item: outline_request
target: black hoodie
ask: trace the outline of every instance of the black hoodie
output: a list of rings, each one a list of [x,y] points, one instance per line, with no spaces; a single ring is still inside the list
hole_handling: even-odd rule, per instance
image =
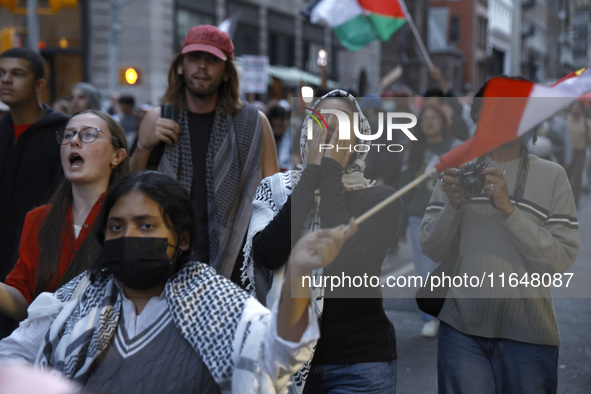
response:
[[[0,280],[4,281],[7,274],[13,267],[16,262],[17,252],[25,216],[28,211],[47,202],[59,181],[63,178],[63,172],[60,160],[60,146],[56,139],[56,131],[64,129],[69,119],[67,115],[55,111],[43,103],[44,115],[17,138],[15,138],[12,118],[9,113],[0,119]]]

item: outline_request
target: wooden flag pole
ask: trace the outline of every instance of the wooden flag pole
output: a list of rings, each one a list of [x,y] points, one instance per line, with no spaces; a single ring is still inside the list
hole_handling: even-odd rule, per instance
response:
[[[427,64],[430,69],[434,67],[434,65],[425,47],[423,42],[410,13],[409,12],[404,1],[405,0],[398,0],[403,9],[407,19],[410,28],[418,43],[421,52]]]
[[[403,70],[401,66],[397,65],[380,80],[379,87],[379,92],[377,93],[381,94],[386,87],[393,84],[396,80],[402,76]]]
[[[433,176],[437,174],[436,168],[435,168],[425,173],[414,180],[399,190],[389,197],[367,211],[359,217],[354,219],[357,225],[358,225],[379,211],[383,208],[397,199],[418,185],[426,179]]]

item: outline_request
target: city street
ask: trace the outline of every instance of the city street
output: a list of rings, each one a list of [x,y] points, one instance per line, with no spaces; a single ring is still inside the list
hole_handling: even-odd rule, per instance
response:
[[[591,279],[589,264],[591,257],[591,245],[588,241],[591,233],[591,196],[582,194],[578,214],[581,243],[581,248],[575,264],[570,271],[574,273],[569,293],[555,291],[554,305],[561,336],[558,377],[558,392],[567,394],[589,393],[591,386],[591,339],[589,335],[591,327],[591,299],[589,295]],[[420,333],[422,325],[421,317],[414,298],[387,298],[388,294],[387,289],[384,293],[384,307],[396,330],[398,355],[398,379],[397,394],[437,393],[436,361],[437,353],[437,339],[421,338]],[[415,275],[411,254],[410,244],[401,244],[397,254],[388,257],[384,264],[383,275]],[[565,295],[573,297],[573,293],[578,298],[559,298]],[[408,290],[408,297],[413,297],[413,291]]]

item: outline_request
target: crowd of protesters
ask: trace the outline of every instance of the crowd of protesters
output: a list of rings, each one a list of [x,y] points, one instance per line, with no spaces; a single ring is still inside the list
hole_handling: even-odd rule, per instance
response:
[[[286,99],[249,103],[241,97],[232,39],[214,26],[202,25],[191,28],[170,65],[167,89],[159,106],[137,105],[135,97],[114,92],[105,106],[98,88],[85,81],[73,85],[70,98],[57,100],[51,108],[38,99],[45,82],[42,56],[23,47],[0,53],[0,99],[9,107],[0,124],[0,339],[0,377],[8,364],[26,363],[57,371],[71,382],[57,381],[73,393],[81,387],[92,392],[362,392],[396,392],[396,330],[385,314],[380,289],[334,290],[314,281],[327,275],[380,275],[387,253],[396,253],[397,243],[411,239],[415,268],[424,279],[457,248],[454,268],[459,274],[482,272],[484,264],[524,272],[562,273],[572,265],[580,248],[576,208],[591,185],[589,114],[585,103],[578,101],[538,126],[529,135],[506,144],[479,159],[484,187],[470,195],[461,184],[460,169],[447,169],[441,176],[427,179],[408,194],[358,226],[355,219],[434,166],[440,156],[477,133],[482,89],[471,104],[454,96],[437,67],[430,70],[435,87],[416,97],[405,85],[359,99],[350,89],[318,90],[309,112],[299,114]],[[559,338],[550,293],[496,297],[481,292],[448,296],[436,315],[423,314],[422,337],[438,337],[438,384],[440,393],[473,393],[484,387],[502,393],[556,393]],[[351,135],[371,135],[380,128],[382,111],[416,114],[415,141],[400,134],[385,142],[400,146],[400,152],[347,150],[340,139],[340,117],[326,112],[324,126],[311,116],[321,110],[337,110],[349,119]],[[524,162],[529,171],[524,178],[516,175]],[[10,382],[25,391],[28,382]],[[338,147],[323,151],[321,145]],[[312,278],[306,288],[303,277]]]

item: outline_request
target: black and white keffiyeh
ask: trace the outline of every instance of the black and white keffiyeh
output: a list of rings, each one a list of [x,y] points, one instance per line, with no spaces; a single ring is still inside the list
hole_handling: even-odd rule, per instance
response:
[[[253,213],[244,250],[244,261],[241,276],[243,286],[254,296],[265,301],[267,306],[273,305],[280,297],[281,289],[285,279],[287,268],[287,263],[275,270],[271,271],[254,260],[252,256],[252,242],[255,235],[266,227],[278,213],[285,203],[299,180],[301,171],[294,170],[275,174],[264,179],[258,189],[253,202]],[[295,374],[291,376],[289,389],[290,393],[301,393],[310,368],[311,357]],[[320,228],[320,221],[318,209],[320,196],[317,190],[315,203],[304,224],[301,236],[307,233]],[[312,287],[312,304],[316,318],[320,320],[323,308],[324,294],[324,287]],[[318,269],[311,272],[311,276],[321,276],[324,269]],[[311,283],[321,283],[317,279]]]
[[[344,168],[342,180],[343,184],[345,190],[357,190],[372,186],[372,183],[364,177],[363,173],[366,167],[365,160],[369,151],[355,152],[355,160]],[[328,98],[336,98],[346,100],[359,116],[359,132],[363,135],[371,135],[372,133],[369,122],[363,113],[355,97],[348,93],[342,90],[336,89],[323,96],[314,102],[312,109],[316,109],[321,102]],[[301,127],[300,138],[300,149],[302,160],[302,170],[306,165],[306,153],[308,146],[307,132],[308,126],[308,121],[312,118],[308,115],[304,120]]]
[[[206,160],[206,175],[210,260],[210,264],[220,274],[229,277],[241,247],[241,241],[246,233],[251,213],[251,200],[261,180],[262,172],[262,131],[261,120],[257,109],[246,102],[241,110],[233,115],[219,115],[220,104],[216,109],[211,132]],[[167,146],[157,169],[178,180],[190,194],[193,178],[193,164],[187,110],[178,113],[177,120],[182,130],[179,143]]]
[[[222,391],[227,391],[232,387],[261,387],[271,383],[256,367],[262,351],[262,341],[265,336],[266,324],[251,324],[261,320],[271,312],[261,306],[245,313],[245,306],[250,297],[228,280],[216,274],[210,266],[196,262],[190,262],[166,283],[164,293],[174,322],[183,336],[202,358],[205,364]],[[88,273],[83,273],[55,293],[55,297],[65,305],[52,324],[37,355],[35,365],[49,366],[71,379],[83,383],[91,371],[91,366],[109,345],[116,332],[120,317],[122,298],[112,275],[105,276],[92,283],[88,280]]]

